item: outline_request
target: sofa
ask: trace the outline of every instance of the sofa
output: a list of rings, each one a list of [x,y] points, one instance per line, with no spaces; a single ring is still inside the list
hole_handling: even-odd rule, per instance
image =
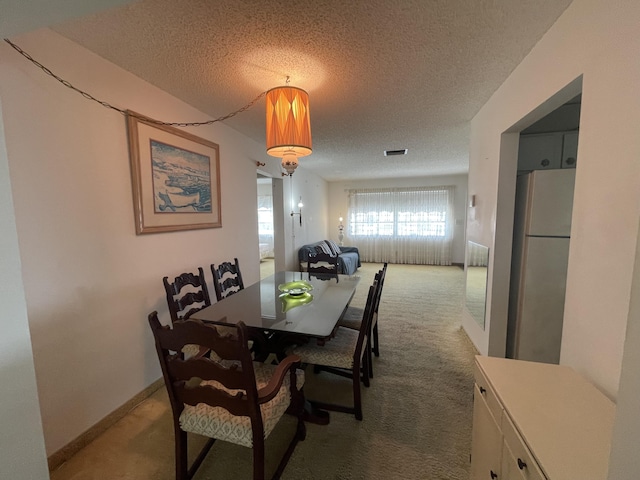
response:
[[[323,240],[318,242],[302,246],[298,251],[299,262],[300,266],[300,271],[306,271],[307,267],[307,263],[310,255],[314,255],[317,253],[325,253],[338,257],[338,273],[343,274],[350,275],[354,274],[361,265],[358,247],[339,246],[334,242],[330,240]]]

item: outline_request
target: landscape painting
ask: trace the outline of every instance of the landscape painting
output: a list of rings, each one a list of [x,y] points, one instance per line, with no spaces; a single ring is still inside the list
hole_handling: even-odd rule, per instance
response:
[[[153,179],[155,213],[211,212],[210,157],[189,151],[151,139],[150,143]]]
[[[136,232],[138,234],[221,227],[220,183],[219,170],[219,146],[213,142],[129,111],[127,118]]]

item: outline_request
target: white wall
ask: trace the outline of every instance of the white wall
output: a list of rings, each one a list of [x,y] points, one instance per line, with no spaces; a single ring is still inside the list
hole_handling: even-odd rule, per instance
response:
[[[19,254],[18,240],[13,207],[3,124],[2,107],[0,102],[0,223],[2,227],[0,235],[0,300],[3,306],[2,321],[2,334],[0,338],[0,400],[0,425],[2,426],[0,456],[0,478],[18,478],[41,479],[48,478],[48,474],[43,433],[42,429],[31,342],[27,319],[27,310]]]
[[[298,167],[293,176],[284,178],[285,232],[287,249],[286,270],[299,271],[298,250],[302,245],[316,242],[325,239],[327,234],[326,226],[327,222],[328,188],[327,182],[302,168]],[[298,204],[300,200],[302,196],[302,226],[300,224],[298,215],[290,216],[290,211],[299,212]],[[313,162],[313,153],[309,156],[302,158],[300,163]]]
[[[465,257],[465,231],[464,224],[466,216],[467,180],[467,175],[452,175],[450,176],[439,176],[408,178],[386,179],[359,181],[333,182],[329,183],[329,212],[327,227],[329,237],[337,242],[339,218],[341,216],[346,219],[349,202],[347,189],[373,188],[382,188],[455,185],[455,217],[454,238],[452,252],[452,262],[463,264]],[[345,245],[351,245],[349,238],[345,234]]]
[[[469,191],[484,200],[468,223],[468,238],[493,246],[490,271],[490,301],[487,328],[483,331],[466,315],[462,324],[482,353],[498,354],[504,349],[508,276],[511,241],[507,232],[513,209],[512,191],[515,179],[514,133],[502,136],[503,132],[516,131],[526,125],[519,121],[533,112],[526,120],[531,123],[569,99],[582,76],[582,106],[571,245],[569,262],[561,363],[573,367],[590,379],[613,399],[617,396],[627,319],[640,209],[640,136],[637,129],[640,124],[640,61],[640,1],[575,0],[565,12],[474,118],[471,125]],[[570,83],[568,88],[549,102],[544,103]]]
[[[640,429],[640,377],[638,373],[638,365],[640,365],[640,240],[636,247],[636,254],[631,293],[631,300],[629,312],[629,320],[627,326],[619,392],[616,407],[616,420],[613,433],[609,475],[609,480],[624,480],[637,477],[637,473],[640,469],[640,457],[637,453],[637,449]],[[633,472],[631,477],[629,472]]]
[[[161,278],[203,266],[210,282],[209,264],[238,257],[248,285],[259,279],[256,197],[256,161],[268,163],[261,170],[280,177],[279,160],[266,155],[264,146],[250,140],[222,124],[187,129],[192,133],[220,144],[223,228],[135,236],[128,150],[124,117],[80,96],[44,74],[3,42],[0,46],[0,99],[3,105],[7,149],[33,353],[47,454],[51,455],[161,376],[146,317],[151,310],[158,310],[162,320],[169,321]],[[211,118],[51,31],[43,30],[11,39],[37,59],[74,84],[111,103],[159,119],[173,121],[196,121]],[[308,189],[316,205],[308,214],[314,219],[316,209],[327,209],[322,193],[325,182],[299,168],[295,175],[313,187]],[[294,252],[289,250],[286,256],[294,258]]]

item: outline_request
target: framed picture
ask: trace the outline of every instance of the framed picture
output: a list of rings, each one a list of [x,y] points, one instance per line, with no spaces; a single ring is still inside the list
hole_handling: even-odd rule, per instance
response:
[[[127,122],[136,228],[136,233],[140,234],[221,227],[220,177],[219,172],[219,148],[217,144],[175,128],[158,124],[145,120],[143,116],[128,111]]]

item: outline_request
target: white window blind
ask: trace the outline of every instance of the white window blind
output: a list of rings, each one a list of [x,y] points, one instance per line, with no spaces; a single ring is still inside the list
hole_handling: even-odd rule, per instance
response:
[[[349,190],[349,204],[347,232],[350,242],[359,248],[362,261],[419,264],[450,265],[453,236],[454,209],[453,208],[455,186],[438,186],[436,187],[422,187],[383,189],[365,189]]]

